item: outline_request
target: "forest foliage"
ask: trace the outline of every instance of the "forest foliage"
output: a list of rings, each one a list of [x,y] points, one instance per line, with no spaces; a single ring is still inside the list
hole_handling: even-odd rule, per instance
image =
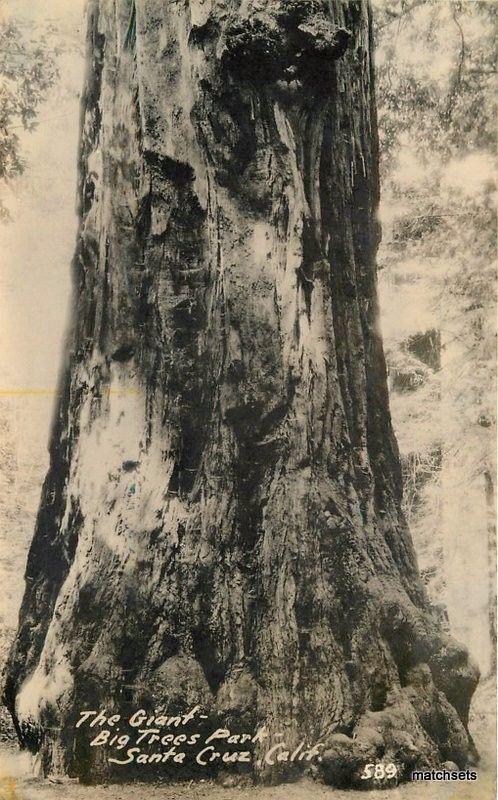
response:
[[[495,494],[496,234],[494,166],[495,151],[496,29],[497,8],[494,3],[436,0],[379,0],[376,4],[377,84],[381,161],[383,242],[378,256],[383,330],[389,370],[392,412],[404,463],[406,509],[428,588],[434,600],[445,599],[447,579],[444,568],[446,553],[451,547],[448,537],[460,537],[461,549],[487,547],[490,573],[481,577],[488,589],[490,609],[494,604],[494,562],[495,528],[492,520]],[[471,525],[466,541],[464,529],[446,530],[444,515],[445,493],[461,512],[462,525]],[[494,621],[490,618],[490,635],[493,639]]]
[[[10,183],[25,172],[26,164],[21,141],[21,132],[34,130],[38,121],[38,113],[50,90],[59,80],[59,57],[68,46],[56,24],[47,20],[41,27],[23,18],[8,15],[4,4],[0,4],[0,188]],[[0,200],[0,219],[9,217],[5,204]]]

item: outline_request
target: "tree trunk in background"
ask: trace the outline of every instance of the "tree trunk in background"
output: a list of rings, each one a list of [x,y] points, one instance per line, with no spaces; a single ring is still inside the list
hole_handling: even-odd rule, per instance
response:
[[[495,482],[493,474],[490,470],[486,469],[484,473],[485,496],[486,502],[488,543],[487,544],[488,566],[488,619],[491,657],[489,667],[488,676],[495,677],[497,665],[497,635],[496,612],[497,600],[496,577],[496,556],[497,548],[496,525],[496,493]]]
[[[442,633],[422,590],[410,538],[401,513],[401,472],[389,415],[384,358],[377,325],[376,273],[378,178],[370,12],[366,2],[192,0],[187,4],[160,0],[93,0],[89,11],[88,70],[83,100],[80,163],[81,222],[74,266],[74,321],[60,406],[52,435],[51,460],[28,564],[18,637],[10,658],[5,695],[23,743],[42,754],[45,771],[63,770],[89,781],[114,777],[103,750],[86,748],[73,726],[83,708],[182,710],[201,703],[215,722],[242,731],[266,724],[271,734],[283,730],[291,748],[303,739],[327,743],[321,767],[329,782],[355,784],[366,762],[383,758],[408,767],[452,759],[463,766],[473,749],[466,731],[468,705],[478,677],[463,648]],[[278,779],[296,768],[283,764],[275,768],[254,766],[260,777]]]

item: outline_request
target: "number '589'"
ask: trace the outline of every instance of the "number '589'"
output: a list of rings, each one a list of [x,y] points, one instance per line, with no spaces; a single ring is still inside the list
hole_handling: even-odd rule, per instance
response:
[[[372,779],[377,780],[381,780],[385,778],[390,779],[396,776],[397,772],[397,766],[392,763],[385,764],[383,763],[378,763],[376,764],[366,764],[364,768],[363,772],[360,776],[362,780]]]

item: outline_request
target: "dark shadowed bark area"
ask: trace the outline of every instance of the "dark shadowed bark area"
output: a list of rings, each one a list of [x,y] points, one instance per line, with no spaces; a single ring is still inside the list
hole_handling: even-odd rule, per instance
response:
[[[87,75],[82,107],[80,227],[74,265],[74,323],[51,445],[51,460],[29,559],[18,636],[10,657],[5,694],[23,745],[41,753],[44,766],[95,781],[115,776],[102,748],[90,750],[73,726],[81,709],[103,707],[109,712],[161,706],[180,712],[200,703],[216,723],[244,732],[265,724],[271,735],[283,731],[291,748],[303,739],[326,743],[320,769],[329,782],[355,785],[366,761],[392,760],[406,769],[451,760],[463,766],[474,751],[466,730],[468,707],[478,677],[464,649],[442,632],[422,589],[411,542],[400,509],[402,487],[398,455],[390,420],[376,290],[378,174],[370,9],[367,3],[336,0],[189,0],[92,0],[89,11]],[[290,775],[297,766],[254,767],[260,778],[276,780]]]

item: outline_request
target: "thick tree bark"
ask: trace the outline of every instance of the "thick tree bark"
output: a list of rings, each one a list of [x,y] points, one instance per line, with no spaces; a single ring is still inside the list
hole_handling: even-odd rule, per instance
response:
[[[46,771],[59,768],[88,780],[108,777],[110,765],[99,750],[88,751],[73,731],[77,712],[85,708],[185,708],[199,702],[232,730],[267,725],[271,733],[286,730],[286,742],[326,741],[322,770],[330,782],[355,784],[366,761],[386,759],[408,767],[451,759],[463,765],[473,750],[466,729],[469,702],[478,677],[464,650],[441,631],[422,590],[411,542],[400,509],[402,487],[397,449],[391,428],[376,293],[378,174],[370,10],[365,2],[306,0],[189,0],[92,0],[89,16],[88,71],[83,101],[80,164],[81,222],[75,259],[75,314],[61,401],[52,435],[51,460],[29,559],[18,635],[9,663],[5,695],[24,745],[41,752]],[[276,779],[291,769],[284,765],[255,771]]]

